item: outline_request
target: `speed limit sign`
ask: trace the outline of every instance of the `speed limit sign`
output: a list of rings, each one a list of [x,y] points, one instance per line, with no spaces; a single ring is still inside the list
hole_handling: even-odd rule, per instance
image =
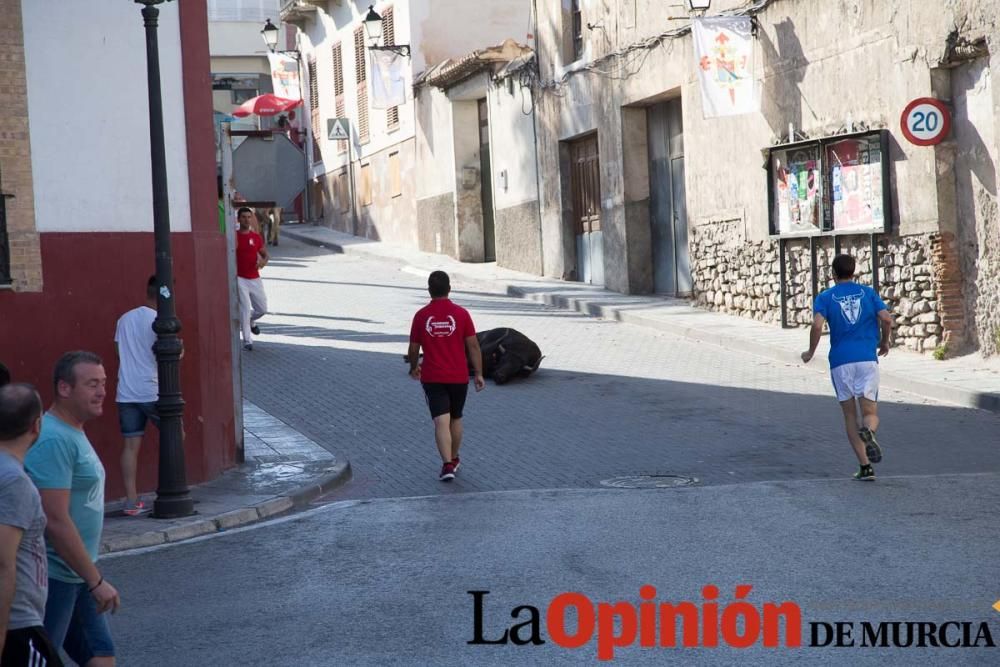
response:
[[[925,97],[913,100],[904,108],[900,121],[902,133],[910,143],[920,146],[930,146],[940,143],[948,134],[951,122],[950,113],[946,106],[939,100],[932,98]]]

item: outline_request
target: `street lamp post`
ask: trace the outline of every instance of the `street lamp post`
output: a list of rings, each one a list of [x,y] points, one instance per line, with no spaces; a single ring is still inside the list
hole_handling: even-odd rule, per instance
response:
[[[154,348],[158,369],[159,397],[157,408],[160,420],[159,431],[160,439],[157,496],[154,502],[153,515],[158,518],[171,518],[189,516],[195,512],[186,479],[182,419],[184,404],[180,386],[179,367],[184,345],[178,336],[182,326],[176,314],[173,284],[168,195],[157,32],[159,12],[157,5],[170,0],[133,0],[143,6],[147,59],[153,211],[157,296],[157,316],[152,327],[158,336]]]

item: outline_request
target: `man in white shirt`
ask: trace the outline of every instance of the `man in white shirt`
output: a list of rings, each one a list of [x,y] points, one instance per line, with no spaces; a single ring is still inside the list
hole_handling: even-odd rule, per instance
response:
[[[121,458],[122,471],[127,495],[124,513],[130,516],[143,515],[151,510],[138,497],[136,486],[136,475],[138,455],[148,420],[159,428],[159,418],[156,411],[156,402],[158,398],[158,378],[157,365],[153,348],[158,337],[152,328],[156,315],[156,276],[151,276],[147,283],[145,304],[127,312],[117,322],[115,340],[119,363],[117,394],[116,401],[124,447]]]

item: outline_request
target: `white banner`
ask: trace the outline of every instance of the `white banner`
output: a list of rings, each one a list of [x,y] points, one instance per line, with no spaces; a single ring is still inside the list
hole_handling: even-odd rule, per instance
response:
[[[278,97],[296,100],[301,99],[298,62],[292,57],[280,54],[269,53],[268,57],[272,78],[273,94]]]
[[[692,28],[698,76],[702,93],[703,113],[705,118],[735,115],[759,111],[759,101],[754,76],[754,52],[750,17],[714,17],[694,19]]]
[[[404,70],[405,60],[401,54],[388,50],[374,49],[370,51],[372,55],[372,109],[386,109],[404,104],[406,100],[406,90]]]

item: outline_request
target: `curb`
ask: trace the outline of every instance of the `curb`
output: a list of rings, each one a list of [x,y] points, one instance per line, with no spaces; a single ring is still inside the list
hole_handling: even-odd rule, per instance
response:
[[[109,539],[101,544],[100,554],[102,555],[163,544],[179,542],[201,536],[251,524],[302,508],[316,498],[332,491],[351,480],[352,472],[349,461],[333,465],[327,474],[283,494],[259,503],[220,514],[214,517],[178,525],[162,530],[155,530],[136,535],[125,536]]]
[[[452,275],[464,281],[493,289],[503,288],[507,295],[589,315],[659,330],[691,340],[713,344],[728,350],[752,354],[783,363],[796,361],[794,353],[773,346],[735,337],[646,317],[586,299],[555,294],[530,292],[501,280],[491,281],[452,270]],[[919,380],[884,371],[880,376],[884,386],[935,400],[1000,414],[1000,394],[981,392]],[[321,241],[293,230],[287,232],[283,229],[283,233],[298,241],[344,254],[359,254],[377,259],[388,260],[385,256],[362,248]],[[815,358],[812,363],[817,370],[828,370],[827,360]]]

